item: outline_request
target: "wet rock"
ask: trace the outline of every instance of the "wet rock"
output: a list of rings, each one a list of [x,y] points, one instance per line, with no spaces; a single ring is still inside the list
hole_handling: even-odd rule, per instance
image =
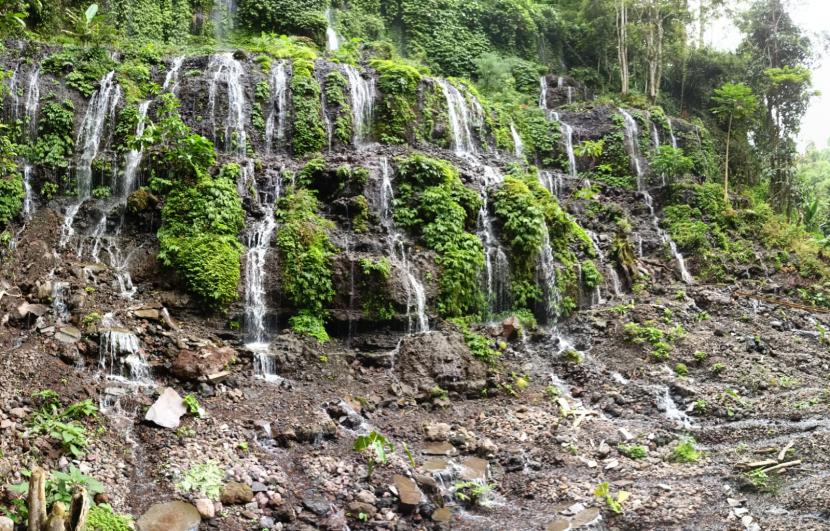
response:
[[[446,441],[449,436],[451,428],[449,424],[443,423],[431,423],[425,425],[424,428],[426,439],[430,441]]]
[[[201,498],[193,501],[194,505],[198,511],[202,518],[209,519],[215,517],[215,508],[214,503],[210,500],[206,498]]]
[[[313,491],[307,491],[303,498],[302,503],[304,507],[313,513],[319,516],[325,516],[331,511],[331,502],[323,496]]]
[[[431,517],[433,521],[438,522],[447,522],[451,521],[452,517],[452,512],[447,508],[443,507],[438,509],[433,512]]]
[[[78,328],[71,326],[62,326],[55,334],[55,338],[60,341],[64,343],[75,343],[81,339],[81,332]]]
[[[546,531],[566,531],[572,529],[569,520],[560,519],[552,522],[546,527]]]
[[[161,395],[150,408],[145,416],[145,420],[153,423],[161,427],[172,429],[178,428],[182,416],[188,412],[180,395],[176,391],[171,388],[166,388]]]
[[[573,519],[571,523],[573,528],[577,528],[588,525],[592,523],[599,517],[600,513],[600,508],[593,507],[581,511],[576,514]]]
[[[16,316],[20,319],[24,319],[31,315],[35,317],[39,317],[45,314],[49,310],[48,306],[41,304],[32,304],[24,302],[24,303],[18,306],[16,310]]]
[[[150,308],[143,308],[134,311],[133,313],[135,317],[148,320],[155,321],[160,321],[160,313],[158,309]]]
[[[370,518],[374,517],[377,512],[377,508],[370,504],[355,501],[348,504],[347,507],[348,512],[353,515],[358,516],[361,514],[365,514]]]
[[[171,368],[171,372],[177,377],[184,380],[197,380],[207,378],[212,375],[220,372],[237,358],[237,352],[232,347],[205,347],[196,352],[186,349],[179,352]]]
[[[224,486],[222,490],[220,499],[223,504],[230,505],[243,505],[253,501],[254,494],[250,486],[236,481],[231,481]]]
[[[501,324],[501,331],[499,335],[503,338],[507,340],[511,340],[516,338],[521,328],[521,325],[517,316],[513,315],[505,319]]]
[[[395,365],[395,372],[401,382],[421,391],[427,393],[437,386],[443,389],[471,395],[476,394],[486,385],[486,365],[472,356],[461,335],[457,332],[443,333],[434,332],[405,337],[401,342]]]
[[[452,456],[458,453],[457,449],[451,444],[447,442],[441,442],[427,445],[422,452],[426,455],[443,456]]]
[[[198,510],[192,505],[181,501],[173,501],[152,505],[136,523],[137,531],[197,531],[201,521],[201,517]]]
[[[487,476],[487,472],[489,464],[488,461],[480,458],[473,457],[469,457],[462,462],[462,468],[460,472],[460,475],[462,479],[470,481],[477,480],[485,480]]]
[[[401,506],[406,509],[412,509],[419,505],[423,497],[422,493],[415,481],[410,478],[400,475],[395,475],[393,478],[393,482],[394,486],[397,491]]]

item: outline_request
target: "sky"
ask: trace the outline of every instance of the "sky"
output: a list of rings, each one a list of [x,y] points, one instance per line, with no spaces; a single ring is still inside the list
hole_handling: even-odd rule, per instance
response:
[[[819,57],[812,71],[813,88],[822,95],[813,97],[808,110],[802,122],[801,130],[798,140],[799,148],[803,150],[810,142],[819,147],[827,146],[830,138],[830,54]],[[830,20],[830,0],[791,0],[790,14],[795,22],[811,36],[828,30],[828,20]],[[737,28],[728,20],[722,19],[712,24],[707,33],[708,43],[720,49],[734,50],[740,41],[741,35]],[[814,44],[818,45],[818,39],[814,39]]]

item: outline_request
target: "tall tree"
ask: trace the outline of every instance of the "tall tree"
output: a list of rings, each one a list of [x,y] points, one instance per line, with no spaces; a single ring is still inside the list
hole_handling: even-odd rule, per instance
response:
[[[628,42],[627,36],[628,16],[627,0],[619,0],[617,7],[617,29],[618,51],[618,58],[620,71],[621,93],[627,95],[629,88]]]
[[[724,204],[729,205],[728,191],[729,187],[729,166],[730,146],[733,130],[742,127],[748,119],[755,114],[757,107],[757,99],[750,87],[742,83],[735,84],[727,83],[715,90],[712,100],[713,105],[711,111],[723,121],[727,128],[727,133],[725,151],[724,176],[723,182]]]

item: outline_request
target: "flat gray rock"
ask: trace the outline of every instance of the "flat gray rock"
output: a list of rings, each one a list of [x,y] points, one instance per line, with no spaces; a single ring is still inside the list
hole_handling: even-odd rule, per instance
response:
[[[147,412],[145,420],[153,423],[161,427],[172,429],[178,428],[182,416],[188,412],[180,395],[176,391],[171,388],[166,388],[160,396]]]

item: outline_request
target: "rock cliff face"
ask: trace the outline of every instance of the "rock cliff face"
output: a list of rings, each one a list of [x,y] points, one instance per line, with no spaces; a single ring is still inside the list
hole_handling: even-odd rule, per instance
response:
[[[87,436],[69,455],[80,469],[107,483],[107,497],[119,510],[141,516],[152,504],[180,496],[195,503],[208,529],[342,529],[346,528],[565,529],[564,525],[653,529],[682,527],[721,528],[725,520],[773,528],[827,518],[820,481],[827,430],[825,315],[778,299],[774,284],[789,279],[785,270],[773,271],[765,295],[750,277],[770,272],[758,247],[748,247],[739,262],[719,264],[727,278],[749,277],[741,289],[693,280],[703,256],[683,256],[662,218],[662,205],[699,202],[706,189],[694,183],[680,189],[649,166],[659,145],[678,147],[692,160],[688,173],[702,179],[711,166],[706,130],[677,118],[594,104],[585,89],[557,75],[540,79],[540,107],[521,117],[505,115],[463,83],[431,78],[384,61],[360,67],[245,51],[150,60],[140,88],[126,70],[114,66],[79,91],[77,70],[60,61],[62,49],[28,44],[8,47],[0,62],[19,80],[2,107],[19,140],[26,203],[4,256],[2,293],[4,386],[0,389],[1,477],[16,480],[32,454],[52,468],[71,466],[58,437],[37,427],[45,398],[30,391],[53,389],[64,404],[89,399],[102,411],[98,433],[89,419],[59,418],[86,426]],[[144,411],[167,386],[198,399],[176,432],[142,423]],[[773,446],[773,462],[744,468],[762,470],[791,461],[786,445],[802,462],[753,476],[733,468]],[[632,495],[619,516],[593,491],[603,481]],[[757,492],[774,483],[784,488],[774,502]]]

